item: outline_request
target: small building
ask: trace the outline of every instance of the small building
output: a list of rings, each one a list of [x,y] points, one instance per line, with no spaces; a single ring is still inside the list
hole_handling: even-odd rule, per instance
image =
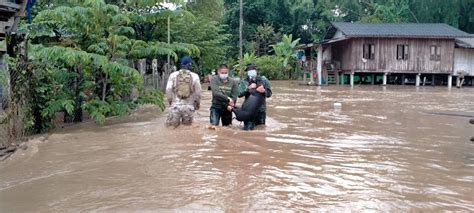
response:
[[[474,86],[474,38],[458,38],[456,40],[454,56],[454,70],[453,75],[457,77],[456,84],[457,86],[461,86],[461,78],[465,78],[464,84]]]
[[[332,23],[322,41],[315,43],[314,47],[317,51],[316,68],[318,75],[318,83],[328,82],[328,79],[335,79],[336,83],[348,83],[354,86],[354,82],[372,84],[414,84],[418,86],[422,84],[445,85],[451,86],[452,78],[454,71],[454,56],[456,39],[470,38],[474,36],[446,24],[429,24],[407,23],[398,24],[392,23],[377,23],[373,24],[361,23]]]
[[[16,23],[14,23],[19,21],[19,19],[16,20],[14,19],[24,15],[25,7],[26,9],[27,0],[0,0],[0,40],[4,40],[3,39],[6,35],[7,31],[11,31],[12,29],[11,28],[16,26]]]

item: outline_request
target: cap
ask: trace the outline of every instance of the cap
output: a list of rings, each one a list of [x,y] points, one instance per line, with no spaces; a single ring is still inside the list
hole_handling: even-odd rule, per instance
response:
[[[245,71],[247,71],[253,69],[257,69],[257,65],[254,63],[250,63],[246,65],[246,67]]]

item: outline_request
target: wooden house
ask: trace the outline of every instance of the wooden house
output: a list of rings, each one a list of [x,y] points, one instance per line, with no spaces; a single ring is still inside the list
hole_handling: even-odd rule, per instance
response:
[[[461,78],[465,78],[464,84],[474,86],[474,38],[458,38],[456,40],[454,56],[454,69],[453,75],[457,77],[456,84],[457,86],[461,86]]]
[[[432,84],[444,84],[451,85],[454,68],[455,39],[474,37],[469,34],[446,24],[426,24],[404,23],[400,24],[382,23],[373,24],[359,23],[332,23],[322,41],[316,43],[312,48],[317,51],[316,68],[318,78],[316,83],[321,84],[332,76],[336,79],[336,83],[342,83],[347,82],[354,86],[354,81],[361,83],[375,84],[400,83],[398,84],[412,83],[418,85],[427,83]]]

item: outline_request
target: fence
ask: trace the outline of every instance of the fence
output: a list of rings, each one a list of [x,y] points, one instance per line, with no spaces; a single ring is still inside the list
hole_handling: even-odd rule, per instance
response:
[[[28,123],[26,120],[27,114],[30,113],[31,107],[31,98],[27,98],[31,94],[29,88],[24,86],[24,85],[28,84],[28,73],[10,72],[10,69],[4,55],[0,55],[0,60],[0,98],[1,102],[0,115],[0,158],[5,155],[16,149],[21,141],[16,139],[23,138],[30,133],[26,131]],[[19,70],[26,70],[26,63],[19,63],[15,64]]]
[[[21,62],[21,60],[12,67],[8,67],[4,56],[0,55],[0,150],[0,160],[18,147],[22,140],[29,136],[38,132],[29,132],[28,129],[32,129],[30,125],[37,125],[27,119],[34,115],[38,115],[39,111],[34,108],[38,102],[35,98],[30,96],[32,90],[37,89],[28,79],[29,74],[26,62]],[[152,88],[164,91],[166,86],[167,80],[171,72],[175,70],[174,66],[170,66],[165,63],[156,59],[140,59],[129,61],[129,66],[136,69],[143,78],[145,88]],[[84,100],[79,93],[75,95],[74,106],[79,106],[78,110],[75,107],[73,115],[69,115],[65,112],[57,112],[53,119],[54,126],[68,125],[64,123],[71,123],[89,119],[89,115],[79,107]],[[75,88],[80,88],[76,85],[82,84],[80,78],[75,78],[68,87]],[[139,94],[135,93],[129,98],[137,98]]]
[[[147,59],[141,59],[137,60],[129,60],[129,66],[139,71],[144,80],[144,86],[148,88],[154,88],[159,90],[164,91],[166,86],[167,80],[171,73],[177,69],[173,66],[170,66],[166,63],[160,64],[158,60],[156,59],[151,60]]]
[[[4,149],[7,147],[8,143],[8,127],[6,123],[7,121],[7,114],[5,111],[7,103],[6,102],[7,98],[6,94],[9,93],[5,90],[8,88],[6,78],[7,75],[6,66],[4,62],[4,58],[2,54],[0,52],[0,149]]]

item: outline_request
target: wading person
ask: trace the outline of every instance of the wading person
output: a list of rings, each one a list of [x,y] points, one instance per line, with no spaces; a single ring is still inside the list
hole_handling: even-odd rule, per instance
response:
[[[166,126],[170,126],[177,127],[181,124],[186,125],[191,125],[193,120],[193,115],[195,110],[199,110],[201,94],[201,86],[199,77],[196,73],[192,72],[192,59],[188,56],[186,56],[181,59],[181,66],[180,70],[171,73],[168,80],[166,88],[166,95],[167,101],[170,106],[169,110],[169,114],[166,122]]]
[[[245,97],[245,101],[244,101],[243,105],[247,105],[245,102],[249,101],[249,97],[256,94],[263,96],[263,101],[261,102],[261,106],[257,108],[256,116],[252,119],[244,121],[244,130],[253,130],[256,125],[265,125],[266,119],[266,103],[265,99],[271,97],[272,93],[271,86],[270,82],[263,76],[259,76],[257,72],[257,66],[254,64],[248,64],[245,70],[247,74],[247,78],[241,80],[239,84],[239,97]],[[254,100],[259,100],[258,98]]]
[[[238,82],[234,80],[228,76],[229,70],[227,64],[221,64],[218,68],[217,75],[213,76],[210,84],[212,92],[212,104],[210,110],[210,123],[214,126],[218,126],[220,120],[223,126],[229,126],[232,122],[232,112],[226,109],[229,106],[234,106],[236,102],[238,94]]]
[[[212,79],[215,75],[215,70],[212,70],[207,76],[208,83],[209,83],[208,89],[210,92],[211,88],[211,85],[210,85],[212,81]]]

